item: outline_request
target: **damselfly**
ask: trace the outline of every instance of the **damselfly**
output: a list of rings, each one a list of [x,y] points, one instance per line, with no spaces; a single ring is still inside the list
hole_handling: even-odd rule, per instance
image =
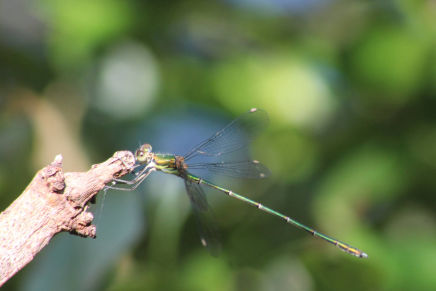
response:
[[[108,186],[108,188],[123,190],[132,190],[136,188],[154,171],[160,171],[177,176],[183,179],[193,210],[197,217],[200,227],[201,243],[212,250],[218,245],[215,235],[216,231],[212,226],[209,208],[202,185],[219,191],[229,196],[242,201],[272,215],[276,216],[293,225],[313,235],[338,247],[349,254],[362,258],[368,258],[367,254],[354,247],[319,232],[291,218],[260,203],[245,197],[228,189],[219,186],[193,173],[193,170],[204,169],[215,173],[244,178],[266,178],[269,174],[269,170],[256,160],[249,160],[246,156],[239,153],[248,147],[248,144],[267,122],[268,118],[264,111],[254,108],[233,121],[208,139],[200,143],[185,155],[181,155],[154,153],[150,144],[143,144],[135,153],[138,171],[135,178],[131,180],[114,179],[115,182],[131,185],[127,188]],[[211,161],[192,162],[198,157]]]

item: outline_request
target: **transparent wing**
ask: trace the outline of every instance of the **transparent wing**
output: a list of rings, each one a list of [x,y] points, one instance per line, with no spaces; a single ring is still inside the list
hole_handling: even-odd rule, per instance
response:
[[[184,155],[185,161],[187,161],[199,155],[209,157],[219,157],[226,154],[232,153],[245,148],[257,134],[259,132],[265,128],[268,123],[268,117],[265,111],[254,108],[233,121],[208,139],[202,142],[195,147],[188,153]]]
[[[219,254],[221,247],[218,237],[218,232],[215,227],[213,216],[206,199],[206,195],[200,185],[188,179],[185,179],[185,185],[191,204],[194,213],[196,217],[197,222],[200,234],[201,242],[209,251],[212,255],[216,256]]]
[[[199,163],[193,164],[188,164],[189,170],[207,170],[213,173],[231,177],[239,178],[258,179],[267,178],[270,174],[270,172],[266,166],[255,160],[250,161],[228,162]]]

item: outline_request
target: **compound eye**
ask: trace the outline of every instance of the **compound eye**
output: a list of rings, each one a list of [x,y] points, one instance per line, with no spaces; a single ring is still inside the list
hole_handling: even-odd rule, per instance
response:
[[[135,155],[137,157],[143,157],[144,156],[144,152],[141,150],[136,150]]]
[[[147,153],[152,151],[152,148],[150,144],[143,144],[140,149],[145,152],[147,152]]]

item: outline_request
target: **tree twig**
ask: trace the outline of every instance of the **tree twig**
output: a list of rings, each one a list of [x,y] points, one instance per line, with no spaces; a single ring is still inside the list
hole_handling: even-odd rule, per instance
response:
[[[128,151],[115,152],[113,157],[102,163],[95,165],[87,172],[76,172],[62,173],[62,156],[58,155],[52,163],[38,172],[22,194],[4,211],[0,215],[0,286],[31,261],[48,243],[55,234],[64,231],[85,237],[95,238],[96,228],[92,223],[93,217],[92,213],[87,211],[87,204],[104,186],[115,178],[121,177],[130,172],[135,162],[133,154]]]

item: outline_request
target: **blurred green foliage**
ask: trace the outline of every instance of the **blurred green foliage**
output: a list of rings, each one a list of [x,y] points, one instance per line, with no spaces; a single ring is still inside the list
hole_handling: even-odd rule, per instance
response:
[[[214,211],[224,249],[218,258],[212,257],[200,244],[183,185],[179,179],[156,174],[148,178],[141,189],[127,193],[112,191],[99,196],[95,209],[98,239],[92,241],[65,234],[58,235],[28,266],[5,285],[8,290],[404,290],[436,290],[436,178],[436,6],[434,1],[395,0],[391,1],[296,0],[146,1],[0,0],[0,204],[4,210],[26,186],[36,171],[62,152],[66,171],[82,171],[107,158],[116,150],[134,150],[141,142],[150,142],[157,151],[183,153],[235,117],[253,107],[263,108],[269,113],[270,127],[253,143],[252,154],[270,168],[273,174],[269,180],[244,182],[222,180],[222,184],[289,215],[297,220],[358,247],[370,254],[367,260],[354,258],[276,219],[213,191],[207,194]]]

